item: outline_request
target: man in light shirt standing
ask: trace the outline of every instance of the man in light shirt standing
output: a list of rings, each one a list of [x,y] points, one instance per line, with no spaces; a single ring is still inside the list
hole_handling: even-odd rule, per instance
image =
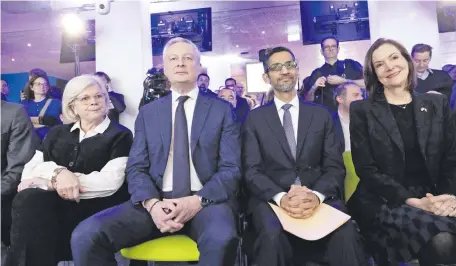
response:
[[[274,100],[267,104],[251,111],[248,115],[242,131],[242,157],[246,185],[250,195],[247,212],[251,221],[249,230],[255,235],[253,257],[255,265],[275,266],[306,265],[306,262],[322,263],[334,266],[354,266],[367,265],[362,243],[354,224],[350,221],[322,239],[315,241],[307,241],[286,232],[268,202],[278,205],[291,216],[298,219],[305,219],[312,216],[318,206],[323,202],[344,211],[343,194],[343,182],[345,174],[341,148],[337,140],[331,115],[326,108],[299,99],[295,87],[297,80],[298,66],[293,53],[285,47],[276,47],[266,51],[263,79],[274,89]]]
[[[241,175],[239,128],[233,121],[231,107],[227,102],[199,91],[197,84],[197,75],[201,73],[200,56],[198,49],[191,41],[181,38],[173,38],[165,45],[163,54],[165,74],[170,81],[172,93],[142,107],[135,123],[135,136],[126,171],[131,200],[115,207],[99,213],[80,223],[73,233],[72,247],[75,266],[112,266],[117,265],[113,254],[121,249],[174,233],[187,235],[196,242],[200,253],[199,265],[216,266],[234,266],[239,239],[236,228],[236,192]]]

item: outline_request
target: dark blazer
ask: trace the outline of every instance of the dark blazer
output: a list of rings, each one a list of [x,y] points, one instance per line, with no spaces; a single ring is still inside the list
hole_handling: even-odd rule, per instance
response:
[[[354,102],[350,105],[350,128],[352,157],[356,172],[360,179],[357,189],[349,202],[348,207],[356,219],[363,219],[367,222],[374,217],[383,203],[389,206],[405,204],[406,199],[411,197],[407,189],[400,183],[404,179],[405,157],[403,142],[395,120],[383,93],[372,99]],[[426,163],[427,170],[434,186],[435,192],[439,194],[447,193],[456,194],[456,129],[455,120],[451,116],[447,99],[441,95],[414,93],[413,98],[413,105],[417,130],[417,135],[421,151]]]
[[[432,73],[429,73],[429,76],[425,80],[417,79],[417,86],[415,89],[416,92],[423,93],[433,90],[441,93],[447,97],[448,101],[450,101],[452,92],[453,81],[448,73],[442,70],[432,69]]]
[[[326,108],[312,103],[305,102],[300,99],[296,162],[293,158],[274,101],[250,111],[242,130],[242,140],[243,146],[242,159],[245,175],[246,184],[250,195],[249,212],[261,201],[269,201],[278,193],[288,191],[298,175],[301,179],[301,184],[326,196],[325,200],[342,199],[343,185],[345,174],[341,148],[336,139],[336,135],[331,115]]]
[[[240,149],[240,137],[239,128],[232,119],[232,111],[228,103],[215,97],[199,92],[193,117],[190,145],[193,164],[203,187],[197,194],[216,203],[231,201],[234,203],[238,184],[241,176]],[[141,108],[135,124],[135,135],[126,170],[129,189],[132,202],[136,204],[144,200],[152,198],[159,198],[171,143],[172,123],[172,98],[170,94],[146,105]]]
[[[30,120],[23,106],[18,104],[1,101],[1,196],[16,193],[19,184],[24,165],[32,158],[35,152],[39,147],[40,141],[34,130]]]
[[[337,141],[341,143],[340,144],[343,152],[344,150],[345,152],[345,139],[342,126],[338,112],[336,111],[337,112],[333,112],[332,116],[335,127]]]
[[[247,101],[245,98],[238,96],[236,96],[236,108],[234,109],[237,119],[238,122],[243,123],[245,120],[247,115],[250,110],[250,106],[249,106]]]
[[[124,95],[111,91],[108,93],[112,104],[113,104],[114,108],[109,110],[108,116],[112,122],[113,121],[119,124],[119,118],[121,113],[125,111],[126,107],[124,99]]]

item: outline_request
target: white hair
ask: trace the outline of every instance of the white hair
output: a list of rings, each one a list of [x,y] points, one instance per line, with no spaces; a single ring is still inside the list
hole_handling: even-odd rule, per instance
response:
[[[95,85],[99,87],[101,92],[104,96],[106,103],[106,115],[108,111],[107,105],[109,101],[109,95],[107,91],[104,86],[104,82],[98,77],[93,75],[82,75],[73,78],[69,81],[65,87],[62,98],[62,112],[64,117],[67,122],[73,123],[79,121],[80,119],[79,115],[75,113],[74,106],[74,102],[78,95],[79,95],[87,88],[91,86]]]
[[[196,55],[197,55],[198,61],[200,60],[200,56],[201,56],[200,52],[197,46],[191,41],[187,39],[180,37],[176,37],[169,40],[164,47],[163,52],[163,59],[165,62],[165,56],[167,52],[168,48],[174,44],[179,43],[186,43],[192,46],[193,50],[194,50]]]

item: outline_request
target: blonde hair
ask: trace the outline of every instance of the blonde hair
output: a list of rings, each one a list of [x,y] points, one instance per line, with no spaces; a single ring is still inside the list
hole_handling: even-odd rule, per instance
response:
[[[164,47],[163,52],[163,59],[165,62],[165,56],[167,52],[168,48],[174,44],[179,43],[186,43],[192,46],[193,50],[194,50],[196,55],[197,55],[198,61],[200,61],[200,57],[201,55],[199,50],[197,46],[191,41],[187,39],[180,37],[176,37],[169,40]]]
[[[79,115],[75,113],[74,108],[74,102],[79,95],[87,88],[94,85],[98,86],[105,99],[106,113],[108,115],[109,109],[107,108],[109,100],[109,95],[106,89],[104,89],[104,83],[99,77],[92,75],[82,75],[73,78],[69,81],[65,87],[62,98],[62,113],[66,121],[73,123],[79,121],[80,119]]]

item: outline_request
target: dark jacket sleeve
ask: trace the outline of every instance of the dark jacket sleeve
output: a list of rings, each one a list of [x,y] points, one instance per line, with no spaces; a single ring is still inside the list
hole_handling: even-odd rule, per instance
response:
[[[110,99],[113,105],[115,110],[120,114],[121,113],[126,109],[126,105],[124,99],[124,95],[117,93],[110,93]]]
[[[312,187],[312,189],[321,193],[328,199],[332,198],[343,199],[344,183],[345,175],[345,168],[342,155],[343,150],[342,149],[338,138],[337,138],[333,120],[329,112],[324,111],[324,115],[320,115],[320,119],[324,119],[325,121],[323,151],[322,150],[321,166],[322,174],[316,181]]]
[[[225,107],[220,140],[219,151],[218,170],[203,187],[197,194],[204,198],[211,200],[217,203],[226,201],[235,198],[239,182],[241,178],[241,151],[239,127],[233,119],[232,111],[229,104],[225,104],[224,107]]]
[[[322,74],[320,70],[320,68],[318,68],[314,70],[309,78],[307,84],[303,87],[306,89],[306,93],[305,91],[306,95],[307,93],[312,87],[315,83],[318,78],[322,76]]]
[[[281,192],[287,192],[261,172],[262,166],[262,159],[261,150],[254,123],[255,121],[250,112],[242,128],[242,159],[244,172],[244,176],[248,190],[257,197],[265,201],[272,200],[275,195]]]
[[[452,194],[456,194],[456,116],[452,113],[446,100],[442,99],[443,113],[444,118],[443,121],[444,143],[443,147],[444,151],[442,156],[441,171],[440,170],[441,175],[438,181],[438,188],[439,192],[443,193]]]
[[[6,155],[7,166],[1,180],[1,194],[4,195],[10,194],[16,191],[17,187],[20,182],[21,176],[24,166],[33,156],[35,152],[39,147],[39,142],[40,142],[26,113],[22,108],[18,108],[13,118],[9,135],[8,149]]]
[[[357,175],[366,187],[373,193],[375,193],[381,197],[394,204],[403,204],[407,198],[411,197],[410,193],[398,182],[393,177],[381,172],[378,168],[372,154],[372,148],[369,141],[368,123],[363,105],[368,102],[362,101],[354,102],[350,105],[350,128],[351,146],[352,158]]]
[[[450,102],[452,95],[452,90],[454,82],[453,81],[449,75],[448,73],[442,71],[441,73],[443,82],[442,84],[443,84],[439,92],[443,94],[447,97],[448,102]]]
[[[133,204],[137,204],[147,199],[156,198],[160,199],[160,194],[149,173],[150,163],[148,153],[148,147],[146,137],[145,125],[143,109],[142,108],[137,117],[135,124],[135,135],[129,156],[126,169],[126,174],[128,182],[128,188]]]
[[[62,123],[59,119],[53,116],[42,116],[44,117],[40,117],[40,124],[48,126],[53,126],[58,125]]]

